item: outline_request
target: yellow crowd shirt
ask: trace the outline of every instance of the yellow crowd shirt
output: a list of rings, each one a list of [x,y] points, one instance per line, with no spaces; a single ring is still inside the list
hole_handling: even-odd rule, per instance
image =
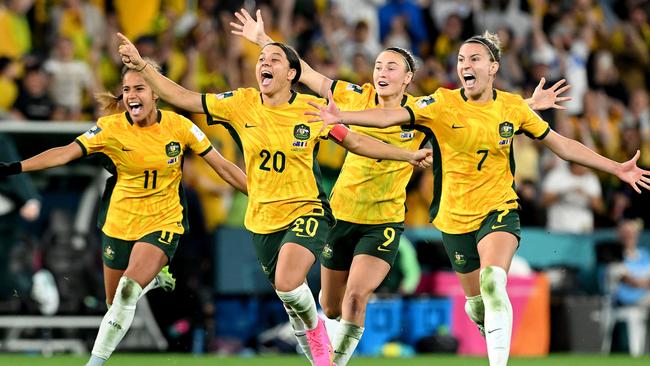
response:
[[[550,130],[548,124],[532,111],[519,95],[494,90],[492,99],[485,103],[473,103],[467,100],[463,89],[451,90],[440,87],[434,94],[419,98],[406,107],[415,123],[431,130],[434,136],[431,141],[434,149],[434,190],[430,213],[432,223],[441,231],[451,234],[460,234],[477,230],[482,222],[490,212],[518,208],[517,195],[514,189],[514,178],[515,166],[512,143],[515,134],[523,133],[532,138],[543,139]]]
[[[108,236],[124,240],[136,240],[152,232],[165,231],[181,234],[188,230],[185,205],[185,199],[181,182],[183,154],[188,149],[202,156],[208,153],[212,148],[209,140],[199,128],[186,118],[170,111],[158,111],[158,122],[149,127],[140,127],[131,120],[128,113],[118,114],[100,118],[95,126],[75,140],[81,147],[85,155],[96,154],[103,154],[106,159],[105,166],[112,175],[107,182],[100,209],[98,224],[101,230]]]
[[[209,124],[221,123],[227,128],[242,150],[246,167],[248,194],[248,204],[245,219],[245,227],[254,233],[267,234],[286,229],[296,218],[306,215],[331,217],[331,209],[320,183],[320,169],[315,158],[320,140],[327,137],[329,129],[322,131],[322,123],[309,123],[310,116],[304,115],[304,111],[314,109],[306,103],[312,101],[323,103],[322,99],[308,95],[293,93],[288,102],[278,106],[264,105],[259,91],[253,88],[242,88],[218,94],[203,94],[204,112],[212,119]]]
[[[337,219],[360,224],[375,224],[397,222],[403,222],[405,213],[406,188],[414,167],[407,162],[372,159],[352,153],[348,153],[339,176],[331,194],[330,201],[334,215]],[[333,81],[332,90],[335,102],[341,110],[353,111],[380,107],[377,93],[373,85],[368,83],[360,86],[342,81]],[[393,126],[385,129],[357,126],[351,126],[352,130],[398,147],[410,150],[418,150],[425,141],[425,134],[407,126]],[[404,106],[414,98],[404,94],[401,104]]]

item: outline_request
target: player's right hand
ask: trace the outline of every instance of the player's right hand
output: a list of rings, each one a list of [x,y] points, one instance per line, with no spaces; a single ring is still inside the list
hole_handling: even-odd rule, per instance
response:
[[[12,162],[10,163],[0,162],[0,176],[6,176],[18,174],[22,172],[22,164],[19,162]]]
[[[433,160],[432,157],[433,153],[432,149],[424,148],[426,149],[421,149],[413,152],[413,156],[409,163],[415,166],[422,168],[429,168],[432,164]]]
[[[234,13],[235,17],[242,23],[230,22],[231,29],[231,33],[243,37],[252,42],[262,46],[272,41],[265,32],[264,28],[264,24],[261,13],[259,9],[256,12],[256,19],[252,18],[248,11],[242,8],[239,12]]]
[[[131,69],[138,70],[142,70],[146,65],[145,61],[143,60],[134,44],[125,36],[118,32],[117,36],[120,40],[120,44],[118,48],[118,51],[125,66]]]

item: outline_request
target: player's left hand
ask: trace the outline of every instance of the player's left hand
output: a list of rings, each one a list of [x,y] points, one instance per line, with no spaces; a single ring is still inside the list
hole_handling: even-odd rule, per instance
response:
[[[146,66],[145,60],[143,60],[134,44],[125,36],[118,32],[117,35],[121,42],[118,48],[119,53],[122,61],[128,68],[140,71]]]
[[[636,164],[640,156],[640,152],[638,149],[633,158],[621,164],[619,169],[616,173],[617,177],[631,186],[638,193],[642,193],[639,186],[646,190],[650,190],[650,171],[639,168]]]
[[[433,153],[431,149],[421,149],[414,152],[413,158],[408,162],[417,167],[423,168],[427,168],[431,167],[433,161],[432,158]]]
[[[235,17],[242,23],[230,22],[231,29],[231,33],[242,37],[261,46],[266,43],[272,41],[265,32],[264,28],[264,24],[261,12],[258,8],[256,12],[256,19],[253,19],[246,9],[242,9],[238,12],[234,13]]]
[[[329,103],[326,105],[321,104],[310,101],[307,103],[311,106],[317,109],[317,111],[305,111],[303,114],[318,117],[307,121],[311,123],[318,122],[322,121],[323,125],[321,132],[328,126],[333,125],[338,123],[342,123],[342,118],[341,113],[334,101],[333,96],[331,90],[328,93],[328,97]]]
[[[564,85],[567,81],[564,79],[560,80],[548,89],[543,89],[546,81],[543,76],[535,89],[531,98],[535,110],[543,110],[551,108],[558,109],[566,109],[566,107],[558,104],[573,99],[570,97],[561,97],[559,96],[568,90],[572,86],[569,84]]]

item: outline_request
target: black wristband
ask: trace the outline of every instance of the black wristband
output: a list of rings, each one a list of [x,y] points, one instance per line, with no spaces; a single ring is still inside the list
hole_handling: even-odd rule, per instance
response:
[[[5,176],[18,174],[22,172],[22,166],[21,162],[13,162],[11,163],[0,163],[0,175],[4,175]]]

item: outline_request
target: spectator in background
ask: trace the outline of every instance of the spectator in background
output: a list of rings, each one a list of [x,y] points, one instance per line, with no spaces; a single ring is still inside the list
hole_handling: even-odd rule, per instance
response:
[[[645,248],[639,248],[638,245],[640,232],[643,230],[643,221],[640,219],[623,219],[618,226],[618,232],[620,241],[623,246],[624,268],[617,291],[615,295],[617,302],[623,305],[638,305],[650,308],[650,252]]]
[[[386,4],[379,8],[379,20],[380,38],[386,47],[390,47],[395,45],[387,43],[387,38],[390,34],[393,27],[394,17],[402,17],[406,22],[406,28],[410,37],[410,46],[405,49],[411,49],[415,54],[419,54],[419,49],[423,42],[427,41],[427,34],[425,27],[423,15],[417,3],[413,0],[387,0]],[[378,52],[373,53],[375,56]]]
[[[62,36],[71,39],[75,46],[75,56],[81,59],[89,60],[91,52],[98,52],[99,50],[106,41],[106,23],[104,15],[100,9],[94,4],[87,0],[64,0],[60,5],[54,6],[51,12],[51,18],[53,26],[54,35]]]
[[[0,56],[5,56],[14,59],[18,59],[28,53],[32,49],[31,30],[26,14],[33,6],[35,0],[7,0],[0,3]]]
[[[75,54],[74,45],[70,39],[63,37],[59,37],[53,50],[52,55],[44,64],[44,68],[51,76],[50,89],[50,93],[55,105],[55,112],[52,119],[61,120],[79,120],[83,119],[82,110],[83,108],[84,96],[89,94],[95,90],[95,79],[92,71],[87,63],[83,61],[75,59],[74,54]]]
[[[32,221],[39,217],[41,205],[40,198],[32,182],[31,178],[27,175],[13,175],[15,176],[0,177],[0,237],[3,241],[0,245],[0,310],[11,306],[11,299],[19,292],[29,291],[29,288],[22,288],[16,282],[15,274],[10,273],[12,253],[20,242],[21,227],[20,223],[21,219]],[[13,140],[0,133],[0,161],[16,161],[20,159]]]
[[[16,84],[17,70],[16,64],[9,57],[0,57],[0,120],[3,116],[8,117],[8,113],[17,97],[18,93],[18,88]]]
[[[23,78],[19,94],[13,106],[12,113],[14,118],[21,120],[48,121],[52,118],[54,111],[54,104],[52,99],[48,93],[47,87],[49,80],[48,75],[38,65],[27,69]]]
[[[601,185],[596,175],[586,167],[571,162],[567,164],[559,164],[549,172],[544,180],[542,188],[542,203],[547,209],[547,229],[553,232],[557,232],[581,234],[593,232],[594,226],[594,211],[601,213],[605,210],[601,194]]]
[[[364,21],[360,21],[355,25],[350,39],[345,40],[342,44],[337,45],[340,49],[342,60],[344,64],[353,67],[355,55],[362,54],[367,60],[372,60],[381,50],[380,45],[375,42],[370,38],[368,25]],[[268,35],[272,37],[272,33]]]

